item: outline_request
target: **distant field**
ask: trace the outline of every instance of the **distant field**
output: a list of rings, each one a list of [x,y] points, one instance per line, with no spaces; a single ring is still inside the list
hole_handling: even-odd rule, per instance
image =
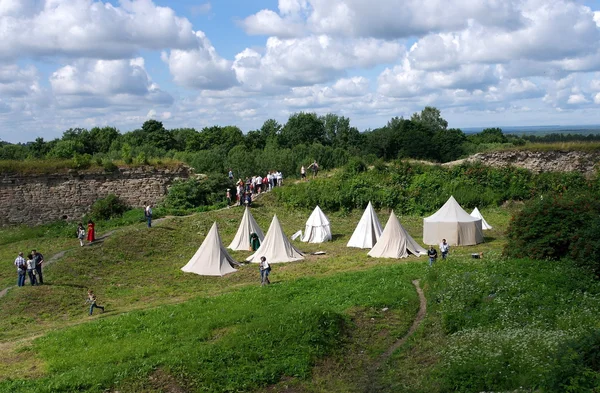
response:
[[[595,135],[600,134],[600,125],[585,125],[583,126],[508,126],[504,127],[500,126],[504,134],[525,135],[530,135],[543,136],[549,134],[566,134]],[[472,134],[480,132],[487,127],[468,127],[461,130],[467,134]]]

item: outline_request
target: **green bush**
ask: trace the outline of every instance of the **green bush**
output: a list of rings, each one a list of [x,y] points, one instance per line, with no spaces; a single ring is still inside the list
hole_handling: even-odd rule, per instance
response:
[[[587,334],[575,339],[570,340],[559,347],[556,356],[554,366],[548,374],[546,385],[547,392],[597,392],[600,385],[600,330],[596,329]]]
[[[348,174],[355,175],[366,171],[367,167],[364,161],[361,159],[357,157],[354,157],[350,158],[346,165],[345,164],[344,171]]]
[[[103,167],[106,172],[114,172],[118,170],[118,166],[111,160],[105,160],[101,163]]]
[[[594,233],[593,232],[582,230],[598,219],[598,214],[600,210],[600,202],[592,195],[584,194],[572,195],[558,195],[540,196],[527,202],[521,211],[512,218],[507,231],[507,237],[508,241],[504,249],[504,255],[515,257],[529,257],[535,259],[551,259],[556,260],[567,256],[572,247],[583,242],[595,242],[598,238],[586,238]],[[574,237],[577,232],[579,237]],[[578,251],[572,251],[578,255]]]
[[[598,241],[600,238],[600,216],[591,214],[590,221],[585,223],[575,232],[570,247],[570,255],[578,265],[586,268],[590,270],[595,274],[597,278],[600,278],[600,242]]]
[[[230,187],[229,181],[226,177],[219,174],[211,174],[202,179],[192,178],[175,182],[171,186],[166,197],[161,206],[167,209],[184,210],[196,208],[202,206],[210,206],[222,202],[225,198],[226,189]]]
[[[90,167],[91,165],[92,159],[91,155],[87,154],[80,155],[80,154],[75,153],[75,154],[72,160],[72,165],[73,169],[86,169]]]
[[[128,210],[128,206],[115,195],[114,194],[110,194],[104,198],[98,200],[92,205],[91,210],[89,215],[92,219],[97,220],[107,220],[113,218],[120,217]]]

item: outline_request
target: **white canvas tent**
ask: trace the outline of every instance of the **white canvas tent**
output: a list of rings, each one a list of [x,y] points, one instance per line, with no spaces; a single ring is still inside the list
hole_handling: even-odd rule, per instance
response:
[[[446,239],[448,244],[453,245],[473,245],[483,242],[482,224],[482,220],[471,216],[460,206],[452,195],[445,204],[435,213],[428,217],[424,218],[423,233],[423,242],[427,245],[432,245],[441,243],[442,239]]]
[[[330,227],[330,223],[328,219],[322,211],[319,206],[316,206],[306,223],[304,235],[301,240],[302,242],[317,243],[322,243],[331,240],[332,236]]]
[[[262,243],[264,238],[264,234],[252,215],[249,208],[246,207],[241,221],[236,234],[233,240],[227,248],[234,250],[245,251],[249,250],[250,246],[250,234],[255,233],[257,234],[261,243]]]
[[[371,202],[369,202],[367,207],[360,220],[347,245],[347,247],[367,248],[372,248],[381,236],[382,228],[378,218],[372,206]]]
[[[213,276],[221,276],[238,271],[232,267],[238,264],[227,252],[221,241],[216,222],[215,222],[201,245],[192,258],[181,270],[185,272],[195,273],[200,275]]]
[[[265,237],[258,250],[252,255],[246,259],[249,262],[260,263],[260,257],[265,256],[268,263],[290,262],[304,259],[303,253],[294,247],[285,234],[276,215],[275,214]]]
[[[412,254],[418,256],[427,254],[427,251],[423,248],[412,238],[401,224],[393,211],[392,211],[381,236],[377,242],[368,254],[369,256],[379,258],[405,258]]]
[[[477,207],[471,212],[473,213],[469,214],[473,217],[478,218],[482,220],[482,230],[488,230],[493,229],[492,226],[489,225],[481,214]]]

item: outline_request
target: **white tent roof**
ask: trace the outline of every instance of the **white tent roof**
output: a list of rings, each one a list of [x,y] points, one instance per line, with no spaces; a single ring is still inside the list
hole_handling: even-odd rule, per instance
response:
[[[268,263],[290,262],[304,259],[302,252],[295,248],[284,233],[279,221],[275,215],[271,223],[268,231],[258,250],[252,255],[245,260],[256,263],[260,263],[260,257],[265,256]]]
[[[469,214],[473,217],[478,218],[482,220],[482,230],[488,230],[493,229],[492,226],[489,225],[481,214],[477,207],[471,212],[473,213]]]
[[[227,248],[234,250],[241,250],[245,251],[249,250],[250,246],[250,233],[257,233],[261,244],[264,238],[264,234],[252,215],[249,208],[246,207],[241,221],[236,234],[233,240]]]
[[[181,270],[185,272],[195,273],[200,275],[213,276],[221,276],[237,271],[231,266],[238,263],[228,254],[221,241],[216,222],[215,222],[201,245],[192,258]]]
[[[316,243],[320,243],[331,240],[332,238],[329,220],[322,211],[319,206],[316,206],[306,223],[304,235],[301,240],[304,242]]]
[[[448,200],[437,212],[430,216],[423,219],[426,222],[472,222],[477,221],[477,218],[471,216],[461,207],[452,195]]]
[[[434,214],[423,219],[423,242],[426,244],[439,244],[443,239],[447,239],[448,244],[453,245],[473,245],[483,242],[482,223],[481,219],[473,217],[463,210],[452,195],[445,204]]]
[[[412,238],[401,224],[392,210],[392,212],[381,236],[368,255],[377,258],[404,258],[409,256],[409,253],[418,256],[427,254],[427,251],[423,248]]]
[[[367,248],[372,248],[381,236],[382,228],[378,218],[372,206],[371,202],[369,202],[367,207],[360,220],[347,245],[347,247]]]

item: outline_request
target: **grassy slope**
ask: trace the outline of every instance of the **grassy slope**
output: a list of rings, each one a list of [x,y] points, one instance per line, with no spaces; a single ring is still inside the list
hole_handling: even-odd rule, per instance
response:
[[[482,211],[488,222],[495,226],[481,246],[454,249],[448,262],[426,273],[424,258],[403,261],[371,259],[364,251],[344,247],[361,213],[330,215],[335,241],[320,245],[299,245],[303,251],[326,250],[327,257],[309,257],[303,262],[275,265],[272,288],[256,288],[258,281],[256,265],[242,267],[239,272],[222,278],[201,277],[183,273],[179,270],[193,254],[214,220],[218,221],[225,245],[232,239],[243,212],[233,209],[166,220],[150,230],[138,225],[120,230],[101,244],[74,250],[46,270],[47,287],[13,289],[0,302],[0,379],[11,378],[16,366],[35,380],[0,383],[0,391],[40,391],[48,386],[66,391],[82,388],[96,392],[112,386],[121,391],[157,391],[174,388],[215,391],[248,390],[276,382],[268,391],[285,390],[315,392],[364,390],[368,386],[379,391],[470,391],[532,384],[532,375],[523,372],[523,379],[500,379],[497,357],[474,357],[476,362],[466,360],[469,350],[491,355],[495,347],[481,344],[481,336],[511,350],[521,369],[526,369],[555,348],[555,343],[595,324],[600,307],[595,286],[564,267],[545,264],[532,267],[529,261],[505,261],[499,258],[509,214],[501,208]],[[407,330],[418,307],[415,293],[410,282],[414,278],[421,278],[429,300],[429,313],[422,327],[384,366],[371,387],[368,368],[382,352]],[[301,228],[310,212],[281,210],[267,198],[252,212],[265,232],[273,213],[277,213],[287,235]],[[88,319],[83,302],[86,288],[93,287],[108,312]],[[422,226],[421,218],[400,217],[402,223],[419,243]],[[586,317],[576,318],[572,312],[562,325],[556,323],[574,300],[586,308]],[[486,250],[485,260],[469,260],[470,252]],[[533,346],[543,348],[532,356],[521,356]],[[240,260],[250,253],[237,251],[233,255]],[[457,370],[463,372],[460,382],[451,377]],[[380,212],[380,220],[385,223],[387,212]],[[577,289],[572,287],[571,281],[582,283]],[[392,308],[386,313],[380,311],[384,305]],[[471,374],[484,376],[472,382]],[[44,336],[32,342],[28,338],[38,335]],[[523,335],[516,342],[510,334]],[[567,278],[551,282],[556,275]],[[489,301],[490,290],[498,294]],[[473,385],[460,385],[461,381],[470,381]],[[275,333],[278,326],[290,326]]]

